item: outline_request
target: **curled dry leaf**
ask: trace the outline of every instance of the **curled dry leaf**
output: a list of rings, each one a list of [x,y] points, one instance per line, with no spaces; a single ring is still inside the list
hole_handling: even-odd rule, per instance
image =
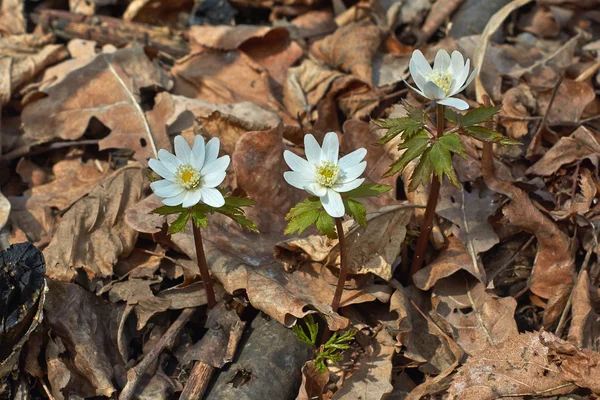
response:
[[[589,169],[585,168],[581,168],[578,184],[578,190],[572,198],[567,200],[561,207],[560,209],[555,210],[550,213],[555,220],[563,220],[570,217],[578,215],[583,216],[590,210],[596,196],[598,188]]]
[[[540,340],[540,334],[536,332],[530,332],[509,337],[503,342],[495,346],[489,346],[486,351],[472,357],[458,370],[448,391],[452,400],[490,400],[502,397],[533,396],[538,395],[551,396],[569,393],[577,387],[561,373],[559,368],[552,362],[550,351]]]
[[[510,89],[503,96],[502,108],[500,110],[500,123],[506,130],[509,137],[516,139],[523,137],[529,133],[528,125],[530,121],[513,119],[514,118],[531,117],[537,108],[537,102],[532,91],[527,85],[522,84],[518,86]]]
[[[24,0],[4,0],[0,5],[0,36],[7,36],[27,33],[25,32],[27,27],[23,12],[24,4]]]
[[[355,364],[350,376],[345,378],[343,386],[333,396],[332,400],[353,400],[357,399],[366,400],[379,400],[383,398],[392,391],[393,387],[391,383],[392,367],[392,358],[395,353],[394,340],[386,330],[382,328],[365,348],[365,352],[362,356]]]
[[[311,400],[317,398],[317,399],[321,398],[325,387],[329,381],[329,369],[321,373],[315,366],[315,361],[309,361],[302,367],[302,381],[296,400]]]
[[[43,143],[59,138],[66,140],[76,140],[84,134],[91,119],[95,118],[111,130],[110,134],[99,141],[100,150],[108,148],[127,148],[135,151],[135,158],[143,162],[150,157],[156,157],[159,148],[170,149],[171,145],[164,129],[160,132],[153,131],[141,106],[140,89],[147,87],[168,87],[168,83],[163,72],[147,58],[142,48],[138,47],[119,49],[112,53],[100,53],[90,63],[69,73],[65,79],[50,87],[44,92],[47,96],[27,105],[23,111],[22,116],[25,141],[35,144]]]
[[[600,154],[600,135],[596,132],[583,126],[579,126],[569,137],[563,137],[551,148],[546,152],[540,160],[539,160],[527,170],[527,174],[531,174],[543,176],[548,176],[554,174],[561,167],[587,158],[598,168],[598,158]]]
[[[593,307],[591,294],[590,279],[587,270],[582,270],[573,289],[572,300],[572,318],[568,338],[569,342],[580,348],[586,348],[594,350],[598,350],[597,336],[600,331],[600,317]]]
[[[558,125],[568,123],[578,122],[584,110],[596,97],[593,87],[589,81],[579,82],[573,80],[565,79],[560,86],[556,95],[547,119],[548,125]],[[551,96],[554,89],[552,88],[539,94],[537,98],[541,115],[545,114],[548,108]]]
[[[127,225],[124,219],[124,214],[127,207],[139,201],[144,181],[141,168],[137,166],[123,168],[106,177],[85,197],[76,202],[65,214],[57,229],[56,234],[44,252],[47,265],[47,276],[57,280],[70,281],[76,277],[81,268],[89,280],[112,276],[114,266],[120,256],[129,254],[133,249],[137,236],[137,231]]]
[[[432,299],[433,309],[447,321],[452,328],[453,336],[460,347],[470,356],[475,356],[485,351],[488,347],[497,345],[509,338],[518,334],[516,323],[514,317],[517,301],[511,297],[499,298],[493,294],[486,291],[485,287],[482,283],[474,281],[458,274],[451,277],[437,282],[434,288]]]
[[[125,21],[159,25],[160,27],[167,26],[176,29],[184,29],[187,24],[181,19],[181,14],[190,12],[194,4],[193,0],[171,0],[166,2],[158,0],[132,0],[128,5],[122,17]]]

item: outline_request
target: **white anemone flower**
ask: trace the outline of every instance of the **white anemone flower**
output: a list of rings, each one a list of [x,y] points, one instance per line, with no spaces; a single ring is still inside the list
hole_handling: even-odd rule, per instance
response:
[[[477,68],[474,69],[469,77],[470,61],[468,58],[465,64],[462,54],[458,51],[454,51],[451,57],[446,51],[442,49],[437,52],[435,59],[433,69],[420,50],[415,50],[412,55],[409,65],[411,75],[418,89],[410,85],[407,85],[423,96],[435,101],[439,104],[450,106],[460,110],[465,110],[469,108],[468,103],[463,100],[451,97],[462,91],[470,84],[477,74]]]
[[[366,167],[366,161],[362,161],[367,154],[367,150],[363,148],[354,151],[338,160],[339,150],[339,142],[336,133],[330,132],[325,135],[322,148],[318,143],[313,135],[309,134],[304,136],[306,160],[288,150],[284,151],[284,159],[292,170],[284,173],[284,179],[292,186],[305,190],[312,195],[319,197],[324,209],[331,217],[338,218],[345,214],[345,208],[340,193],[347,192],[360,186],[365,178],[358,178],[364,171]]]
[[[225,202],[223,195],[216,187],[223,182],[226,176],[226,171],[230,162],[230,156],[218,157],[220,142],[218,138],[212,138],[205,146],[204,138],[200,135],[196,135],[192,149],[181,135],[174,138],[175,156],[162,148],[158,152],[158,159],[149,159],[149,167],[157,173],[164,179],[151,183],[151,187],[155,194],[163,198],[162,203],[169,206],[176,206],[191,207],[201,202],[216,208],[223,206]]]

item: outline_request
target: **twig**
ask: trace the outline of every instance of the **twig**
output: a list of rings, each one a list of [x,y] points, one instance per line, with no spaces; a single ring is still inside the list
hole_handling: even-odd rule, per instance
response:
[[[127,383],[119,396],[119,400],[130,400],[134,396],[136,387],[150,365],[155,362],[164,349],[171,346],[176,338],[195,310],[194,308],[186,308],[181,313],[177,319],[169,328],[148,354],[143,358],[141,362],[127,372]]]
[[[584,81],[591,77],[599,68],[600,70],[600,61],[597,61],[597,62],[582,72],[574,81],[579,83]]]
[[[216,305],[216,301],[215,294],[207,263],[203,245],[200,227],[196,226],[192,221],[193,232],[197,258],[197,262],[204,285],[206,291],[208,308],[211,309]]]
[[[542,128],[543,130],[547,125],[547,120],[551,109],[559,89],[564,79],[564,74],[559,77],[559,78],[556,84],[553,89],[548,105],[547,109],[538,127],[538,129],[534,136],[534,137],[541,133]]]
[[[178,400],[197,400],[202,398],[207,388],[216,369],[210,365],[198,360],[193,368],[186,384]]]
[[[435,210],[437,205],[441,184],[440,180],[433,176],[432,180],[427,204],[422,223],[420,229],[420,233],[417,242],[409,278],[413,276],[421,267],[426,248],[429,241],[429,235],[431,231],[435,214]],[[442,136],[444,132],[444,106],[440,104],[437,104],[437,136],[438,138]]]
[[[335,218],[336,228],[339,240],[340,252],[341,259],[340,270],[336,290],[332,302],[331,306],[334,312],[338,312],[337,311],[339,307],[348,272],[347,254],[347,250],[345,237],[342,224],[342,218]]]

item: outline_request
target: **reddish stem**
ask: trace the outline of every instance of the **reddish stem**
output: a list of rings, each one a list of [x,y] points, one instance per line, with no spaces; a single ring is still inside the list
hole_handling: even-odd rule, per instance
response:
[[[441,185],[440,179],[434,176],[432,180],[427,204],[420,229],[420,233],[417,242],[413,261],[411,266],[410,277],[412,277],[421,268],[425,251],[429,240],[429,236],[432,228]],[[441,137],[444,133],[444,106],[437,103],[437,138]]]
[[[216,305],[216,301],[215,294],[207,263],[203,245],[200,227],[197,227],[192,220],[192,225],[193,229],[195,245],[196,249],[197,261],[201,276],[204,283],[207,299],[208,308],[211,309]]]
[[[342,225],[342,218],[335,218],[336,228],[339,240],[340,252],[341,260],[339,276],[337,285],[336,289],[331,306],[334,312],[338,312],[337,311],[339,307],[348,272],[347,269],[347,251],[345,238]]]

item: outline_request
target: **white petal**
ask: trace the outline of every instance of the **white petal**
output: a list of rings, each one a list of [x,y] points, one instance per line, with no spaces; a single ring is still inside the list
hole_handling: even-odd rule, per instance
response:
[[[457,93],[463,89],[461,89],[469,73],[470,67],[470,60],[467,60],[466,64],[459,70],[455,73],[449,93],[453,95]]]
[[[448,54],[446,50],[442,49],[440,49],[437,53],[434,61],[434,65],[433,69],[436,70],[441,71],[447,71],[451,63],[451,59],[449,54]]]
[[[364,182],[365,178],[360,178],[362,179],[356,179],[342,184],[334,187],[333,189],[338,192],[347,192],[354,189],[358,187]]]
[[[464,59],[461,53],[455,50],[452,54],[451,57],[451,63],[448,70],[452,75],[454,77],[459,74],[462,70],[465,64]]]
[[[308,161],[312,164],[319,164],[321,157],[321,148],[315,138],[312,134],[308,134],[304,136],[304,141],[305,153]]]
[[[463,90],[473,81],[477,74],[478,70],[476,67],[472,72],[467,81],[457,92],[457,93],[462,91]]]
[[[327,192],[327,188],[315,182],[308,185],[304,187],[304,191],[305,189],[311,195],[320,197],[325,195]]]
[[[304,187],[316,182],[314,175],[306,175],[302,173],[288,171],[284,173],[284,178],[288,184],[299,189],[304,190]]]
[[[329,161],[337,164],[338,160],[339,148],[339,140],[337,134],[334,132],[328,132],[325,136],[323,143],[321,154],[321,161]]]
[[[155,172],[157,173],[163,178],[173,181],[175,178],[174,173],[167,169],[162,162],[156,159],[150,159],[148,163],[149,167]]]
[[[190,160],[191,165],[196,169],[199,170],[202,168],[204,162],[205,156],[205,145],[204,138],[200,135],[196,135],[194,139],[194,143],[193,147],[191,151]]]
[[[182,204],[183,207],[191,207],[195,205],[201,200],[202,196],[201,189],[197,189],[195,190],[187,191]]]
[[[426,97],[433,100],[437,100],[442,99],[446,97],[446,95],[442,88],[439,87],[434,83],[430,81],[426,83],[424,90],[425,97]]]
[[[459,110],[467,110],[469,107],[468,103],[461,99],[449,97],[450,98],[447,98],[442,100],[438,100],[437,103],[440,104],[453,107]]]
[[[340,181],[344,183],[349,181],[354,180],[360,176],[364,171],[365,170],[367,165],[366,161],[362,161],[364,162],[359,163],[347,168],[342,170],[342,177],[343,179],[344,180]]]
[[[341,195],[332,189],[328,189],[325,196],[320,197],[321,202],[326,212],[332,217],[337,218],[341,217],[345,214],[345,210]]]
[[[174,141],[175,153],[177,157],[184,163],[189,164],[190,160],[191,148],[181,134],[175,137]]]
[[[425,77],[421,74],[420,70],[415,60],[411,59],[409,63],[409,69],[411,76],[413,79],[418,88],[422,91],[425,85],[426,81]]]
[[[173,173],[175,173],[178,167],[182,165],[182,161],[175,156],[164,149],[160,149],[158,152],[158,157],[159,159],[167,169]]]
[[[226,176],[226,172],[224,171],[216,171],[218,172],[213,172],[208,174],[202,178],[202,187],[209,188],[213,188],[221,184],[225,178]]]
[[[344,156],[339,160],[338,165],[342,171],[361,162],[367,154],[367,150],[364,148],[360,148]]]
[[[201,190],[202,196],[202,201],[206,204],[210,206],[218,208],[224,205],[225,201],[223,195],[217,189],[213,188],[203,188],[199,190]]]
[[[420,94],[421,96],[426,97],[424,93],[420,90],[411,85],[402,77],[401,77],[403,81],[406,85],[408,87],[414,91]]]
[[[220,147],[220,142],[218,138],[214,137],[213,138],[209,140],[205,147],[205,156],[204,165],[216,160],[218,156]]]
[[[182,204],[185,198],[187,191],[184,191],[179,194],[175,196],[167,198],[166,198],[162,200],[163,204],[170,206],[177,206]]]
[[[203,177],[211,173],[216,172],[221,172],[225,171],[228,167],[230,163],[230,157],[227,155],[221,157],[214,161],[206,162],[200,172]]]
[[[412,53],[411,60],[415,61],[419,73],[424,76],[432,72],[432,70],[431,66],[427,61],[423,54],[420,50],[416,50]]]
[[[151,183],[150,185],[152,189],[157,196],[165,198],[168,197],[172,197],[177,195],[181,193],[184,189],[181,185],[165,179],[165,180],[156,181]]]
[[[284,153],[284,158],[289,167],[294,171],[298,172],[307,173],[311,173],[312,168],[309,162],[292,152],[287,149]]]

